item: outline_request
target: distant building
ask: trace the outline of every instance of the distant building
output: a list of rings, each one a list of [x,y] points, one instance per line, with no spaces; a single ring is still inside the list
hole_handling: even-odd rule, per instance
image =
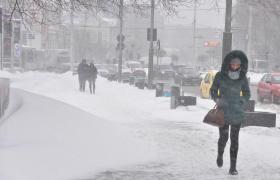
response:
[[[179,25],[175,26],[171,26],[165,25],[160,32],[161,46],[163,47],[170,48],[174,48],[179,50],[178,54],[177,54],[179,58],[179,62],[185,64],[196,64],[199,56],[204,55],[208,56],[213,61],[219,61],[221,58],[222,36],[222,31],[218,29],[210,28],[196,28],[196,59],[193,59],[193,27],[189,26],[185,26]],[[206,43],[209,42],[217,42],[215,46],[207,46]]]

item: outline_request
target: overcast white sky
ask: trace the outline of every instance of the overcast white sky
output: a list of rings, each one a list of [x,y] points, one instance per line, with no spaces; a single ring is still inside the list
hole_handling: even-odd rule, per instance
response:
[[[225,10],[226,4],[225,6],[225,1],[220,1],[218,10],[216,9],[211,5],[207,3],[197,5],[197,27],[210,27],[224,29],[225,17]],[[176,25],[178,24],[186,26],[192,26],[192,25],[194,18],[194,8],[192,7],[183,7],[179,9],[179,11],[178,16],[170,17],[166,19],[166,24],[171,25]],[[233,0],[233,7],[235,3],[235,0]]]

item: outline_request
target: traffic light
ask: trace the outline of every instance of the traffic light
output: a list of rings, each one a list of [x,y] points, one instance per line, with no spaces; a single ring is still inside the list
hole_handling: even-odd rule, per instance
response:
[[[118,44],[117,45],[116,49],[119,50],[121,49],[122,51],[125,47],[124,40],[125,40],[125,36],[124,35],[120,35],[120,33],[117,37]]]

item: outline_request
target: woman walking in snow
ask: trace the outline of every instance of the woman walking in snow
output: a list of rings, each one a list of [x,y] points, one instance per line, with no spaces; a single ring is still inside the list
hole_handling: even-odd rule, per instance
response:
[[[223,109],[224,112],[225,124],[223,127],[219,128],[218,153],[217,160],[217,166],[222,168],[223,164],[223,155],[226,144],[228,140],[229,134],[229,126],[230,128],[230,138],[231,142],[230,151],[230,165],[229,174],[233,175],[237,175],[239,173],[236,169],[237,156],[238,152],[239,140],[239,131],[242,123],[244,119],[244,106],[248,101],[250,97],[250,91],[248,81],[246,75],[248,68],[248,60],[246,56],[243,52],[238,50],[234,50],[227,54],[224,59],[222,65],[221,71],[217,73],[213,82],[211,89],[211,95],[213,99],[216,103],[218,107]]]

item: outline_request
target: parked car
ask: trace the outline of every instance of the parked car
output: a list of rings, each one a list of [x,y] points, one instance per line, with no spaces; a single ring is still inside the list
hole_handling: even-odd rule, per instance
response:
[[[142,68],[142,66],[140,62],[138,61],[126,61],[125,60],[124,65],[128,67],[127,68],[131,69],[132,72],[138,69],[138,68]]]
[[[117,81],[118,79],[118,72],[117,68],[111,68],[107,71],[109,71],[107,77],[108,80],[111,81]]]
[[[204,77],[201,82],[200,87],[200,97],[203,98],[210,98],[210,89],[213,83],[213,81],[217,72],[218,71],[212,70],[210,70]]]
[[[258,84],[257,91],[257,97],[258,101],[262,102],[266,99],[272,102],[273,103],[278,103],[280,100],[280,73],[266,73],[268,74],[264,74],[264,75]]]
[[[98,74],[102,77],[107,78],[109,75],[109,71],[106,69],[98,69]]]
[[[183,68],[187,66],[185,65],[173,65],[172,68],[175,72],[178,72],[180,68]]]
[[[175,77],[174,79],[176,84],[179,84],[184,86],[189,85],[199,85],[201,81],[200,73],[193,68],[189,67],[181,67],[183,68],[179,68],[175,75]]]
[[[110,81],[117,81],[118,79],[118,73],[109,72],[107,79]]]
[[[170,65],[155,65],[154,67],[153,76],[153,80],[151,85],[152,87],[150,88],[155,88],[157,83],[161,82],[162,83],[173,83],[175,74],[175,72]],[[148,87],[148,69],[144,68],[144,71],[145,69],[147,75],[145,81],[145,87]]]
[[[162,71],[161,72],[161,80],[174,80],[175,76],[175,71],[173,70],[164,70]]]
[[[109,71],[106,67],[106,65],[102,64],[95,64],[95,68],[96,67],[98,71],[98,75],[102,76],[100,77],[106,77],[104,78],[108,77]]]
[[[143,89],[145,85],[146,71],[145,73],[144,69],[135,69],[133,73],[132,74],[131,78],[133,82],[132,84],[136,85],[135,86],[140,88]]]
[[[132,75],[132,73],[130,69],[122,69],[122,75],[120,79],[121,82],[125,83],[129,83],[130,78]]]
[[[133,78],[134,76],[135,81],[138,79],[145,79],[146,75],[146,72],[142,69],[138,69],[134,70],[134,72],[132,74]]]

